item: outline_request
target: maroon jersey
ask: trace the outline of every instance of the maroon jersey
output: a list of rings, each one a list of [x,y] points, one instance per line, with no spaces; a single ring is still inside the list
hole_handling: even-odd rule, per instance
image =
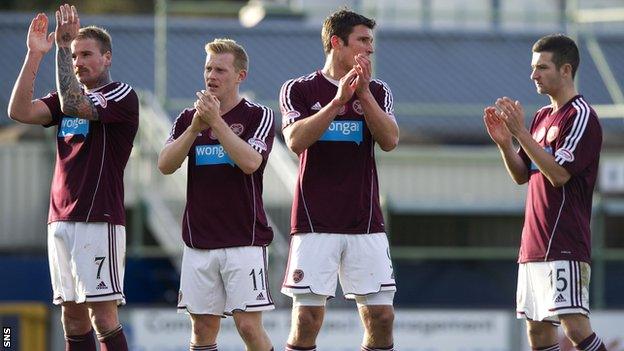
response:
[[[590,223],[592,204],[592,197],[597,175],[602,138],[602,131],[596,114],[582,96],[577,95],[554,113],[551,105],[544,107],[536,113],[530,130],[534,138],[544,149],[555,157],[555,161],[571,174],[569,181],[561,187],[554,187],[532,162],[522,148],[519,153],[529,170],[529,182],[525,213],[525,219],[519,256],[519,263],[538,261],[571,260],[590,262],[591,254],[591,240]]]
[[[241,246],[266,246],[272,241],[273,233],[265,215],[262,198],[263,184],[263,173],[272,147],[274,134],[273,123],[273,110],[242,99],[240,103],[222,117],[236,135],[250,144],[263,158],[261,165],[253,174],[248,175],[238,168],[210,129],[203,131],[195,140],[188,154],[187,200],[183,220],[182,237],[188,247],[202,249],[212,249]],[[167,142],[171,142],[179,137],[191,124],[195,109],[186,109],[177,117]]]
[[[366,124],[360,102],[355,94],[348,103],[344,105],[323,135],[314,143],[299,155],[299,168],[297,186],[294,197],[291,216],[291,234],[315,232],[349,234],[358,234],[384,232],[384,223],[379,201],[378,181],[374,150],[374,140]],[[319,71],[309,75],[285,82],[280,91],[280,107],[283,118],[282,128],[287,127],[297,121],[313,115],[334,98],[337,92],[337,82],[331,82]],[[380,107],[393,117],[393,103],[392,94],[387,84],[379,80],[373,80],[370,84],[370,89]]]
[[[40,99],[48,106],[52,116],[52,121],[47,127],[55,125],[57,129],[56,138],[56,163],[52,183],[48,222],[60,221],[103,222],[125,226],[124,193],[123,179],[124,170],[130,154],[139,123],[139,104],[137,95],[129,85],[119,82],[113,82],[90,92],[85,92],[97,109],[99,121],[92,121],[73,116],[68,116],[62,113],[58,94],[54,92]]]

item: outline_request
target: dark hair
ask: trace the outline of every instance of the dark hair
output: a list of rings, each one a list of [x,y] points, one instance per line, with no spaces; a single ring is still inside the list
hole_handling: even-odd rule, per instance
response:
[[[363,25],[371,29],[374,29],[376,22],[372,19],[366,17],[344,8],[342,8],[328,16],[323,23],[321,37],[325,53],[329,53],[332,49],[331,42],[331,37],[335,35],[339,37],[345,44],[348,44],[348,37],[352,32],[354,27],[358,25]]]
[[[79,29],[79,32],[75,40],[88,39],[92,39],[98,42],[100,49],[100,54],[105,54],[107,51],[112,53],[112,40],[110,35],[105,29],[95,26],[88,26]]]
[[[571,65],[572,69],[572,77],[574,78],[580,62],[579,50],[574,40],[562,34],[553,34],[542,37],[533,44],[532,51],[537,53],[544,52],[552,52],[552,60],[558,70],[562,65],[567,63]]]

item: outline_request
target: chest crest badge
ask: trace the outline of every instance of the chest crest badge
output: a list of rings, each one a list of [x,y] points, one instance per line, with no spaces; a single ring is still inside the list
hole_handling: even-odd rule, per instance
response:
[[[545,127],[541,127],[540,129],[533,133],[533,139],[538,143],[542,141],[546,133],[546,129]]]
[[[242,124],[238,123],[233,123],[235,124],[230,125],[230,129],[238,136],[240,136],[242,135],[244,131],[244,127]]]
[[[360,115],[362,115],[364,114],[363,109],[359,100],[355,100],[352,104],[352,107],[355,112]]]
[[[553,126],[549,128],[546,138],[549,143],[550,143],[556,139],[559,133],[559,129],[557,126]]]

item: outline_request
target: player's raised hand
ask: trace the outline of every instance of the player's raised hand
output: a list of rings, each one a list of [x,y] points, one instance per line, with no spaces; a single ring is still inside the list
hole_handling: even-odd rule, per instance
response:
[[[74,5],[63,4],[56,12],[56,23],[55,40],[58,47],[70,47],[71,42],[77,37],[80,26],[79,16]]]
[[[522,132],[522,131],[527,129],[524,124],[524,111],[519,101],[515,100],[515,101],[507,97],[504,97],[497,99],[495,104],[500,111],[500,115],[511,134],[515,136]]]
[[[210,125],[217,119],[221,118],[220,113],[220,101],[213,95],[204,90],[200,92],[195,93],[198,98],[193,106],[197,109],[197,113],[204,123]]]
[[[370,91],[369,88],[372,75],[372,65],[370,60],[367,56],[360,54],[355,56],[356,65],[353,66],[357,74],[356,85],[356,89],[355,93],[359,95],[363,94]]]
[[[357,73],[355,69],[351,69],[347,74],[340,79],[337,92],[335,98],[342,104],[346,104],[351,98],[355,92],[357,84]]]
[[[48,20],[47,16],[43,13],[38,13],[35,17],[31,22],[28,33],[27,40],[27,47],[29,51],[44,54],[48,52],[51,48],[53,44],[54,40],[54,32],[48,34]]]
[[[198,112],[199,111],[196,111],[193,116],[190,127],[191,131],[198,133],[210,128],[210,127],[207,123],[203,121]]]
[[[484,109],[484,113],[483,117],[486,128],[488,133],[491,138],[496,144],[501,146],[508,145],[511,141],[512,136],[510,132],[504,122],[500,114],[494,106],[489,106]]]

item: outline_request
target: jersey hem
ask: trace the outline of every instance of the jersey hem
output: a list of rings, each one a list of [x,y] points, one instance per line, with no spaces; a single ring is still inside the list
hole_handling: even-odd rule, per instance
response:
[[[226,248],[248,247],[267,247],[270,245],[271,241],[264,243],[245,244],[236,244],[229,246],[207,247],[201,247],[195,244],[196,245],[191,245],[191,243],[186,241],[184,241],[185,246],[192,249],[207,250],[228,249]]]
[[[548,257],[550,258],[546,259],[543,257],[537,257],[535,258],[518,258],[518,259],[517,263],[520,264],[536,262],[541,262],[564,261],[576,261],[583,262],[587,263],[591,265],[591,259],[578,257]]]
[[[120,225],[125,226],[125,219],[120,221],[103,218],[92,218],[87,221],[85,217],[78,218],[70,217],[56,217],[54,218],[49,218],[47,224],[50,224],[54,222],[72,222],[95,223],[108,223],[114,225]]]
[[[297,229],[299,228],[291,229],[290,235],[306,234],[315,233],[329,233],[334,234],[357,235],[363,235],[372,234],[385,233],[385,229],[382,227],[371,227],[368,232],[364,229],[352,230],[348,230],[331,228],[317,227],[315,226],[316,231],[313,231],[309,228],[303,228]]]

